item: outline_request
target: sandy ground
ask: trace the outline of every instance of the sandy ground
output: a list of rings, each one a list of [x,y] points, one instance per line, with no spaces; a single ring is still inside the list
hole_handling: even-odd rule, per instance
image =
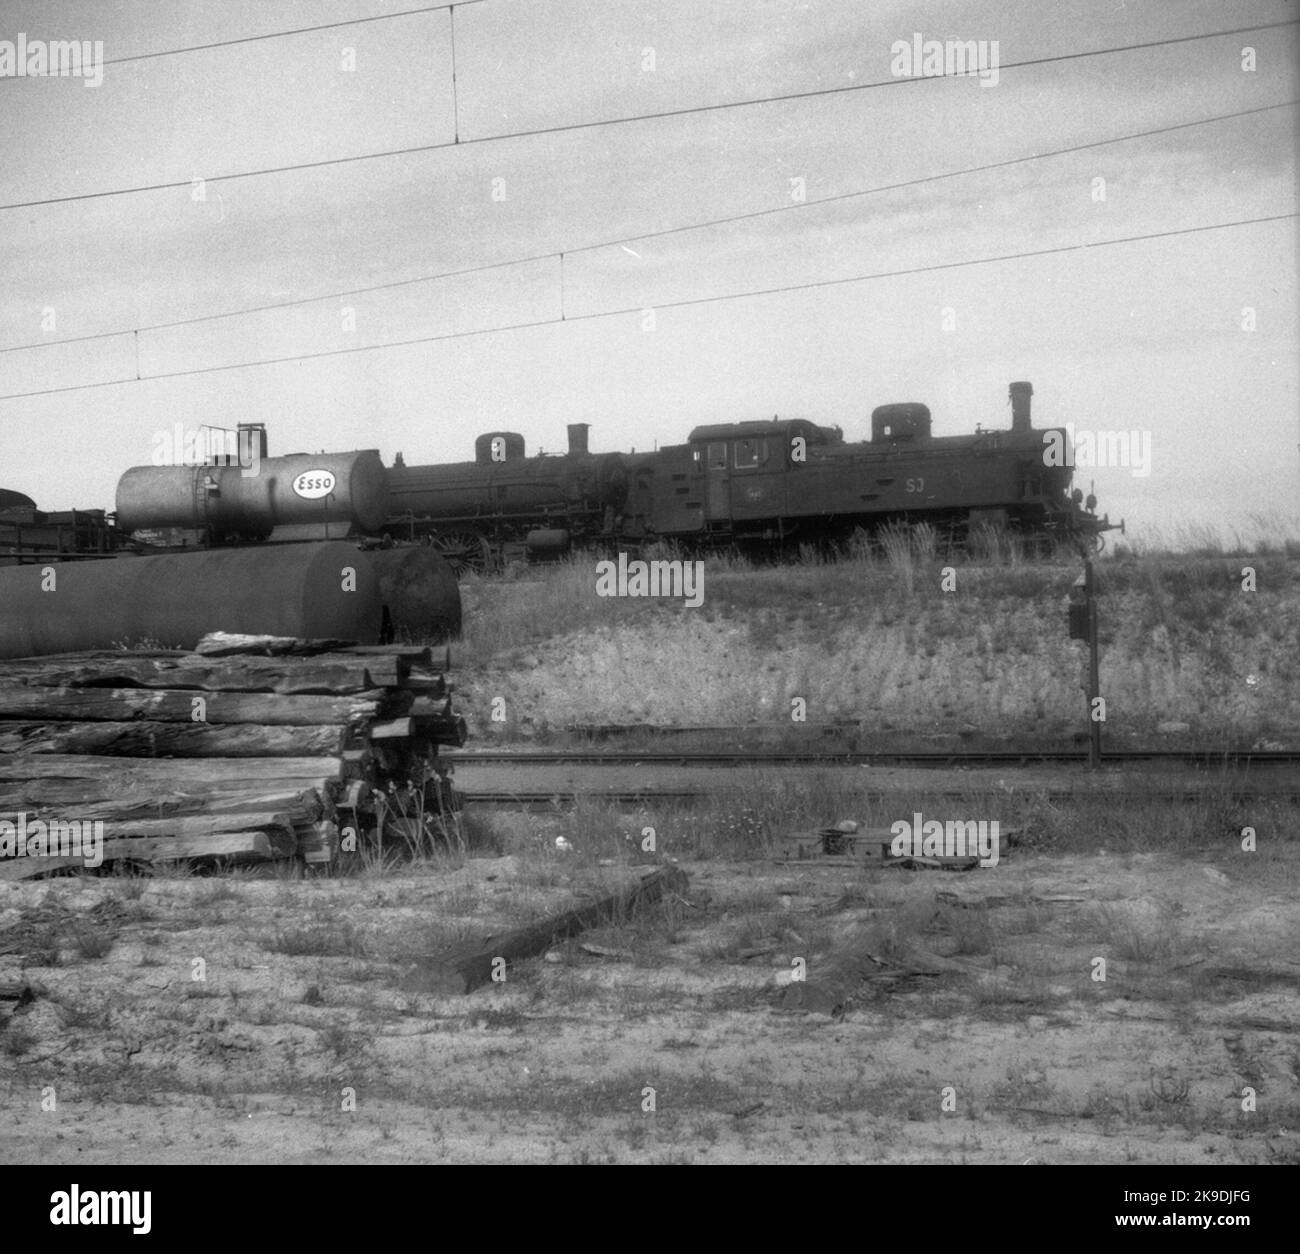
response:
[[[1014,851],[998,867],[969,873],[721,861],[688,864],[690,891],[621,926],[599,930],[507,970],[505,981],[464,997],[420,994],[421,954],[527,921],[628,880],[633,870],[554,854],[543,820],[514,816],[534,845],[517,855],[327,879],[233,877],[63,880],[0,885],[0,984],[23,977],[44,987],[27,1006],[0,1000],[0,1162],[287,1162],[1300,1162],[1300,919],[1298,846],[1207,859],[1162,854],[1069,856]],[[858,957],[846,996],[812,996],[847,953]]]

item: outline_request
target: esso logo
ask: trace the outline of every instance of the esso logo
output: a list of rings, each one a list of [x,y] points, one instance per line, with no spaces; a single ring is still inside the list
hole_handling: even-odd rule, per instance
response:
[[[292,491],[300,497],[307,499],[320,499],[326,497],[336,489],[336,476],[328,470],[308,470],[300,473],[292,480]]]

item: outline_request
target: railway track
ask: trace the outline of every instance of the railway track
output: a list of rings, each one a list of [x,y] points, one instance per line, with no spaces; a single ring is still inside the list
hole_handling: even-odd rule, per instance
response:
[[[609,766],[647,765],[759,767],[770,765],[906,766],[932,768],[983,768],[1007,765],[1057,764],[1087,765],[1087,750],[991,751],[853,751],[836,749],[814,750],[594,750],[586,748],[539,749],[511,749],[462,750],[447,757],[454,762],[503,765],[558,765]],[[1204,768],[1226,768],[1283,767],[1300,765],[1300,750],[1118,750],[1102,754],[1102,766],[1117,766],[1140,762]]]
[[[876,754],[758,752],[595,752],[569,749],[461,751],[445,755],[454,772],[454,786],[467,801],[512,808],[550,807],[586,798],[618,804],[677,801],[723,794],[740,794],[776,783],[841,790],[856,800],[908,804],[918,798],[1035,797],[1062,804],[1091,798],[1120,805],[1153,800],[1183,803],[1226,798],[1300,800],[1300,755],[1272,753],[1266,762],[1253,754],[1226,761],[1223,754],[1189,760],[1187,756],[1111,755],[1100,770],[1089,771],[1084,755]]]

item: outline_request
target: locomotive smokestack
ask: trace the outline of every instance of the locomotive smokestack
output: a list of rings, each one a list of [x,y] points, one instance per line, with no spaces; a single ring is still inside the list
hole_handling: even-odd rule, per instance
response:
[[[589,452],[588,441],[589,424],[583,423],[577,423],[567,425],[569,451],[569,455],[585,455]]]
[[[1009,389],[1012,408],[1012,432],[1027,432],[1031,430],[1031,397],[1033,393],[1032,383],[1025,381],[1011,383]]]

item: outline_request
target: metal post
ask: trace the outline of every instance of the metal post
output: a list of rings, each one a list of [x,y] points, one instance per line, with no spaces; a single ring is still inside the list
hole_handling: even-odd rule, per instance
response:
[[[1099,768],[1101,760],[1101,724],[1095,716],[1097,700],[1099,696],[1099,654],[1097,612],[1093,563],[1090,555],[1085,557],[1085,592],[1089,629],[1088,633],[1089,661],[1088,706],[1090,728],[1089,769]]]

